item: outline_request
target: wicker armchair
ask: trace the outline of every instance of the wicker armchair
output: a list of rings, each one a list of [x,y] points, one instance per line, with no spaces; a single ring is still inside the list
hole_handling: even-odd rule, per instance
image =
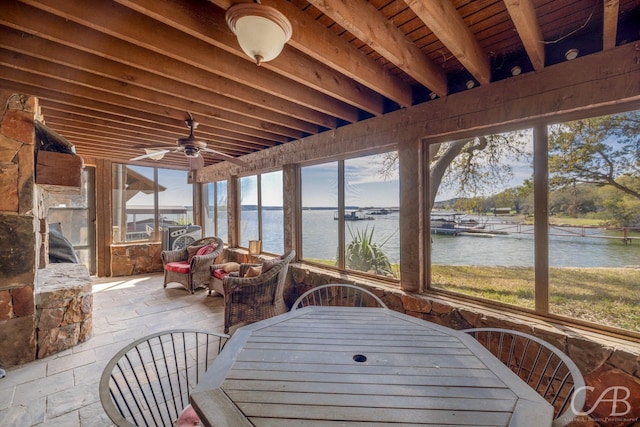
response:
[[[243,277],[250,268],[257,264],[241,264],[239,272],[231,274],[223,279],[223,283],[225,303],[225,333],[228,333],[230,326],[243,322],[252,322],[261,320],[287,312],[287,307],[283,298],[284,285],[289,264],[295,256],[295,251],[292,250],[285,254],[265,271],[254,277]]]
[[[219,237],[206,237],[195,241],[187,248],[175,250],[168,250],[162,251],[161,256],[164,269],[164,288],[168,283],[175,282],[180,283],[193,294],[196,288],[207,286],[210,279],[210,267],[221,253],[224,249],[224,243]],[[204,255],[194,255],[189,262],[189,252],[199,246],[208,245],[212,243],[215,247],[214,251]]]

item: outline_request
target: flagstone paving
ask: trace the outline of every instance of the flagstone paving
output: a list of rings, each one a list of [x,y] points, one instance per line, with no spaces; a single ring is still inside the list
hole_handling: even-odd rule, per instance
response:
[[[8,368],[6,377],[0,380],[0,426],[23,427],[92,427],[113,426],[103,410],[99,400],[98,385],[103,368],[115,353],[133,340],[155,332],[171,329],[191,328],[223,332],[224,314],[223,298],[216,296],[208,296],[206,290],[200,288],[193,296],[177,283],[168,284],[167,289],[163,288],[163,278],[161,274],[95,279],[93,285],[93,335],[86,342],[57,354],[17,367]]]

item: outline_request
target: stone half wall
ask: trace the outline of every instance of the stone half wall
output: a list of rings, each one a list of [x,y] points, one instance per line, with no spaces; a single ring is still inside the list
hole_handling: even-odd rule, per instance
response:
[[[92,282],[85,266],[80,264],[59,263],[50,265],[45,269],[39,270],[36,291],[36,322],[37,358],[40,359],[67,349],[85,341],[91,336],[93,327],[92,314],[93,301],[92,288]]]
[[[144,274],[163,271],[163,266],[161,257],[162,245],[160,242],[151,242],[147,243],[115,244],[111,245],[111,276],[116,277],[140,274]]]
[[[606,336],[585,330],[553,323],[528,316],[466,302],[447,296],[436,294],[413,294],[388,285],[372,283],[358,277],[291,263],[285,294],[286,304],[291,305],[300,294],[313,287],[330,283],[349,283],[367,288],[381,298],[389,308],[444,326],[457,329],[492,327],[516,330],[536,336],[556,346],[568,355],[577,365],[584,377],[586,385],[594,388],[588,392],[584,412],[594,411],[587,416],[575,420],[571,425],[580,426],[640,426],[640,343]],[[619,401],[617,409],[612,408],[613,402],[596,402],[602,393],[610,387],[624,387],[631,393],[627,398],[624,389],[619,389],[618,397],[628,402],[630,411],[623,416],[611,417],[611,413],[621,413],[626,411],[626,403]],[[614,389],[605,395],[605,399],[613,399]]]

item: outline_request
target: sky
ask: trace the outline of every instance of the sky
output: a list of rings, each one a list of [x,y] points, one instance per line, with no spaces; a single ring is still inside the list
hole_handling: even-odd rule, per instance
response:
[[[399,184],[397,170],[388,178],[381,175],[383,155],[372,155],[345,160],[345,202],[346,206],[375,207],[399,207]],[[337,207],[338,179],[338,161],[302,167],[302,203],[304,207]],[[167,189],[159,194],[160,204],[175,206],[191,206],[192,194],[191,185],[187,183],[187,173],[183,171],[164,169],[159,169],[159,183]],[[283,206],[282,171],[261,174],[262,196],[262,206]],[[532,176],[532,165],[530,160],[512,163],[515,177],[503,183],[498,183],[489,193],[494,193],[520,184]],[[241,195],[243,204],[256,205],[258,201],[257,192],[257,180],[255,175],[241,179]],[[128,202],[132,205],[153,205],[153,196],[140,193]],[[453,191],[441,189],[437,197],[438,201],[457,197]],[[153,169],[148,167],[129,167],[153,180]],[[531,142],[527,148],[531,148]]]

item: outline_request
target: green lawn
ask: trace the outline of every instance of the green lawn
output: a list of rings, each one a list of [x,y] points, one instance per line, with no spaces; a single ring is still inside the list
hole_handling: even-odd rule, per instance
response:
[[[581,319],[599,324],[640,331],[640,269],[628,268],[551,268],[550,273],[550,311],[555,314]],[[534,280],[532,268],[460,266],[447,266],[433,265],[432,270],[432,284],[440,288],[527,308],[534,308]]]
[[[598,324],[622,328],[640,332],[640,268],[550,268],[550,313],[584,320]],[[516,267],[455,266],[432,265],[432,282],[435,287],[522,307],[533,309],[535,304],[534,295],[534,268]],[[334,266],[336,261],[331,261],[315,259],[314,262]],[[399,265],[392,265],[399,278]]]

